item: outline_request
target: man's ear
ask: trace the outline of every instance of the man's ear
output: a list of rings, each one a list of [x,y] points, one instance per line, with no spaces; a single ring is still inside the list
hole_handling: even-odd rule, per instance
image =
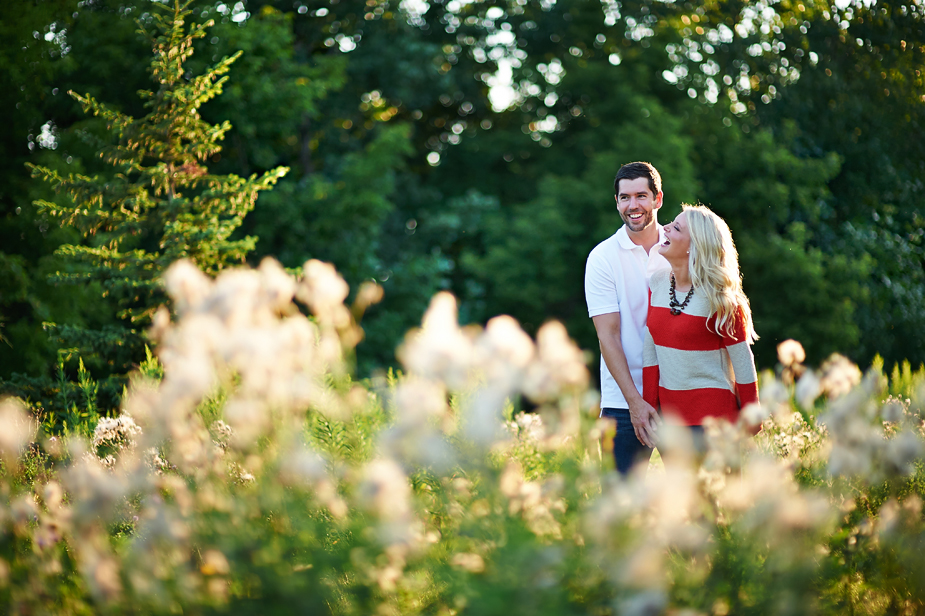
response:
[[[664,198],[663,192],[659,192],[656,197],[655,201],[656,201],[655,205],[653,209],[657,209],[656,210],[661,208],[663,204],[663,196]]]

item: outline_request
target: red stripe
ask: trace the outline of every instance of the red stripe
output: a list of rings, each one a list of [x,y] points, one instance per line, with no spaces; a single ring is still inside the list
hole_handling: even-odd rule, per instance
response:
[[[654,407],[658,408],[659,377],[659,366],[651,366],[643,367],[643,399],[648,403]]]
[[[758,402],[758,388],[757,383],[743,384],[736,383],[736,390],[742,408],[753,402]]]
[[[739,409],[734,392],[724,389],[705,388],[693,390],[675,391],[659,387],[659,402],[663,413],[671,416],[680,421],[683,425],[702,425],[704,418],[710,417],[722,418],[735,423],[739,414]]]
[[[707,318],[695,316],[684,313],[677,315],[672,315],[669,309],[650,305],[647,323],[655,345],[659,346],[688,351],[711,351],[723,348],[722,339],[714,332],[707,329]]]

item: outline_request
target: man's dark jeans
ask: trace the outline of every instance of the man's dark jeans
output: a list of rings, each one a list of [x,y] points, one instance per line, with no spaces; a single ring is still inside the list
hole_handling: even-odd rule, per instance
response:
[[[627,475],[635,464],[642,462],[647,463],[652,453],[652,449],[641,443],[637,437],[633,428],[628,409],[602,408],[602,416],[616,419],[617,427],[613,442],[613,452],[617,471],[622,475]]]

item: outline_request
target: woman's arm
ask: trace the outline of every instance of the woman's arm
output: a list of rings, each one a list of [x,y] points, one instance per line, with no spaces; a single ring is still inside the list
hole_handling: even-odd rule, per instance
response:
[[[644,331],[643,366],[643,399],[654,408],[658,410],[659,402],[658,396],[659,386],[659,380],[660,376],[658,363],[657,352],[652,336],[647,325]]]
[[[736,395],[742,408],[751,403],[758,401],[757,375],[754,357],[750,345],[747,340],[743,316],[740,311],[736,316],[735,339],[723,336],[723,344],[728,353],[734,374]]]

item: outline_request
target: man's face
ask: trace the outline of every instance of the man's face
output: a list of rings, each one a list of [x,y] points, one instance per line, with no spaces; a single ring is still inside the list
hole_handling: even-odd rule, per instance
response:
[[[647,178],[642,177],[634,179],[620,179],[618,186],[618,193],[615,197],[620,215],[630,231],[639,232],[655,223],[655,211],[662,206],[662,193],[653,195],[649,186],[649,182]]]

